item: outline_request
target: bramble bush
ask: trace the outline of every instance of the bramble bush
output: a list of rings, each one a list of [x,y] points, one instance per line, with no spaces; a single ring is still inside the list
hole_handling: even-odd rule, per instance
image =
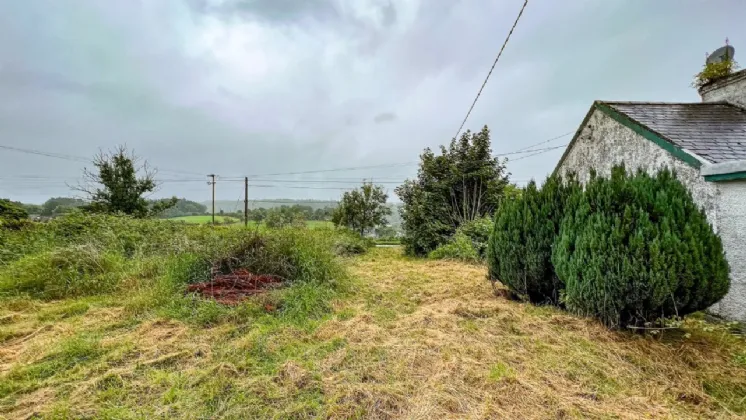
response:
[[[429,253],[428,257],[432,259],[446,259],[459,260],[469,262],[477,262],[484,261],[486,256],[489,237],[491,233],[493,224],[491,218],[487,217],[482,217],[463,223],[448,241],[440,245],[434,250]]]
[[[553,252],[552,261],[559,276],[565,285],[563,300],[570,311],[596,317],[609,327],[638,326],[670,316],[681,316],[707,308],[722,298],[729,290],[729,270],[720,238],[714,233],[703,212],[694,202],[690,193],[669,170],[664,170],[653,176],[641,172],[631,175],[621,166],[613,169],[610,179],[593,176],[579,200],[576,210],[564,218]]]
[[[468,262],[479,262],[481,259],[470,238],[461,232],[457,232],[449,241],[438,246],[435,250],[431,251],[427,256],[431,259],[437,259],[458,260]]]

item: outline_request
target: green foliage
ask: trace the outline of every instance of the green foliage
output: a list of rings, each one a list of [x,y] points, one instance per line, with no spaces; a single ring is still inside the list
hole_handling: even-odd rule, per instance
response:
[[[371,183],[366,183],[358,189],[344,193],[340,204],[335,210],[332,216],[333,223],[337,226],[343,226],[358,232],[361,236],[375,228],[387,224],[386,217],[391,214],[391,210],[386,204],[387,196],[384,192],[382,186],[375,186]]]
[[[680,316],[707,308],[722,298],[729,290],[729,271],[720,238],[713,232],[703,211],[697,207],[688,191],[669,170],[665,170],[652,177],[639,171],[636,175],[629,175],[623,167],[616,167],[609,179],[594,176],[586,186],[586,193],[579,195],[573,211],[565,216],[553,248],[552,261],[559,277],[565,285],[563,300],[569,310],[598,318],[611,327],[646,324],[665,317]]]
[[[265,225],[270,228],[283,228],[291,226],[298,227],[306,227],[304,214],[290,207],[283,206],[279,208],[274,208],[267,211],[264,220]]]
[[[4,199],[0,199],[0,229],[14,229],[22,227],[28,218],[28,212],[18,203],[11,202],[10,200]]]
[[[476,263],[484,260],[486,256],[489,237],[491,233],[493,223],[489,217],[483,217],[462,224],[448,241],[440,245],[434,250],[429,253],[428,257],[432,259],[450,259]]]
[[[337,231],[337,239],[335,240],[333,249],[336,254],[342,256],[346,256],[363,254],[374,245],[374,241],[371,239],[362,237],[356,232],[345,229],[341,229]]]
[[[493,229],[493,220],[489,217],[483,217],[466,222],[457,229],[457,234],[460,233],[469,238],[473,247],[481,260],[484,260],[486,256],[490,236]]]
[[[562,285],[555,273],[551,261],[552,245],[559,231],[565,213],[570,206],[568,201],[582,190],[574,176],[565,180],[559,177],[548,177],[540,190],[532,180],[524,190],[521,197],[504,202],[496,213],[493,232],[489,242],[488,261],[490,278],[501,282],[519,297],[534,302],[558,302]]]
[[[471,239],[462,232],[457,232],[449,241],[438,246],[435,250],[431,251],[427,256],[431,259],[443,259],[458,260],[475,263],[482,260]]]
[[[733,58],[728,58],[720,62],[714,63],[706,63],[702,71],[697,74],[692,84],[693,87],[700,88],[710,83],[723,78],[731,74],[738,69],[738,64]]]
[[[441,154],[437,157],[430,149],[426,149],[420,157],[420,165],[417,180],[409,180],[395,190],[404,204],[400,211],[404,236],[402,240],[407,253],[415,255],[426,255],[440,244],[444,244],[455,234],[458,227],[466,222],[490,215],[496,210],[508,183],[508,175],[505,170],[505,163],[491,156],[489,129],[485,126],[479,133],[465,132],[460,139],[453,139],[449,147],[441,146]]]
[[[109,153],[102,152],[94,158],[93,164],[98,172],[90,172],[86,169],[84,176],[88,184],[77,188],[89,196],[90,203],[85,206],[86,210],[94,213],[121,214],[129,215],[140,218],[155,216],[176,204],[178,200],[175,196],[170,199],[150,202],[143,196],[154,191],[157,186],[154,179],[155,172],[149,169],[146,161],[139,166],[138,158],[121,146]]]

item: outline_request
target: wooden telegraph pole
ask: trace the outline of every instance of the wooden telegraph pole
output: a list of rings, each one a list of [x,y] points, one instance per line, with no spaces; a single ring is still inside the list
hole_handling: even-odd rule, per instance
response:
[[[244,182],[245,189],[244,210],[244,219],[245,227],[248,227],[248,177],[245,177]]]
[[[216,175],[214,174],[209,174],[211,175],[206,175],[211,178],[211,181],[208,181],[208,184],[212,186],[212,224],[215,225],[215,179]]]

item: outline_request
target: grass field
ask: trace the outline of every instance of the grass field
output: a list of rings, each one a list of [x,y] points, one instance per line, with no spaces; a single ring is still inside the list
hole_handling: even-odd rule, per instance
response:
[[[333,299],[331,312],[314,319],[295,319],[255,311],[251,305],[229,308],[203,304],[186,313],[138,310],[138,296],[104,296],[48,301],[17,298],[0,301],[0,414],[12,418],[164,418],[517,418],[525,419],[566,418],[742,418],[746,413],[746,343],[724,325],[710,324],[696,317],[687,320],[682,329],[668,330],[657,336],[610,331],[593,320],[577,317],[551,307],[540,307],[507,300],[501,290],[493,291],[481,266],[402,257],[400,248],[384,248],[344,261],[354,280],[350,291]]]

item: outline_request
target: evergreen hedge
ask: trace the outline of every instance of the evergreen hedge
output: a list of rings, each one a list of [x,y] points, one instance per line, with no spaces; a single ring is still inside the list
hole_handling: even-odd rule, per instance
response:
[[[540,190],[532,180],[520,198],[504,202],[496,214],[493,232],[489,241],[488,260],[490,278],[501,282],[520,298],[538,303],[558,303],[562,284],[557,276],[551,263],[552,245],[559,231],[564,212],[569,208],[568,199],[581,190],[580,186],[573,176],[565,180],[560,177],[548,177]]]
[[[622,166],[614,168],[610,179],[592,176],[584,193],[577,194],[577,207],[565,217],[553,248],[552,261],[558,275],[564,285],[563,300],[568,309],[577,313],[596,317],[610,327],[641,325],[668,316],[680,316],[709,307],[723,297],[729,289],[729,271],[720,238],[714,233],[703,212],[694,202],[689,192],[669,170],[663,170],[653,177],[641,172],[631,176]]]

